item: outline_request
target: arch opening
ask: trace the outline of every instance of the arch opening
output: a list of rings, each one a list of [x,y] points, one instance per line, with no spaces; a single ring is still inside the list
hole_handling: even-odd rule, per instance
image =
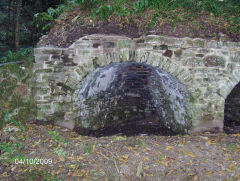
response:
[[[240,133],[240,81],[232,90],[225,100],[224,117],[224,128],[223,128],[226,133]]]
[[[171,135],[185,133],[191,128],[191,119],[190,108],[191,110],[190,97],[186,87],[178,79],[166,72],[160,69],[144,63],[130,62],[123,62],[121,63],[113,63],[104,67],[98,68],[81,81],[75,90],[73,98],[74,104],[74,110],[77,116],[75,117],[76,126],[75,130],[81,134],[85,134],[95,136],[107,136],[116,134],[120,134],[129,136],[142,134]]]

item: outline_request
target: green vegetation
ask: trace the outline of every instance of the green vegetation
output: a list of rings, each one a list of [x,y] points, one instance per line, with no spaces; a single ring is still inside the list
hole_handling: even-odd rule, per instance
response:
[[[34,16],[33,23],[36,28],[38,31],[36,32],[38,37],[43,35],[46,34],[51,26],[51,23],[58,18],[58,17],[63,11],[66,7],[64,4],[62,4],[58,6],[55,9],[51,7],[47,9],[47,12],[37,13]]]
[[[133,14],[137,14],[144,17],[144,13],[152,10],[154,11],[151,23],[152,21],[156,21],[158,16],[159,17],[171,20],[171,22],[176,22],[190,19],[206,13],[211,16],[222,17],[229,21],[232,26],[233,30],[239,32],[240,30],[240,1],[236,0],[174,0],[170,1],[166,0],[137,0],[139,1],[117,0],[110,1],[102,0],[92,0],[88,1],[84,0],[77,0],[72,2],[81,7],[81,9],[86,10],[91,8],[92,16],[97,18],[101,20],[105,20],[112,15],[119,16],[128,16]]]
[[[29,120],[34,119],[36,112],[36,108],[32,93],[34,92],[34,86],[31,80],[32,78],[33,54],[32,49],[23,49],[17,52],[8,51],[5,56],[1,58],[1,61],[4,62],[21,61],[21,64],[7,64],[0,67],[0,75],[1,79],[0,84],[0,117],[6,117],[6,113],[3,112],[8,110],[8,115],[9,119],[14,120],[19,123],[24,124],[28,122]],[[3,126],[2,119],[0,119],[1,123],[1,129]]]
[[[59,133],[58,133],[55,131],[49,131],[49,135],[52,135],[52,138],[50,138],[54,141],[59,142],[61,141],[61,137],[60,137]]]
[[[65,157],[66,155],[66,150],[65,152],[63,148],[54,148],[54,152],[56,155]]]
[[[6,162],[11,162],[15,160],[16,158],[20,159],[23,158],[22,153],[21,155],[22,143],[21,145],[22,140],[21,133],[25,132],[24,131],[24,129],[20,123],[16,121],[9,118],[9,116],[8,111],[4,111],[4,114],[3,119],[0,120],[1,125],[0,126],[2,127],[7,124],[8,126],[2,131],[6,133],[1,135],[4,137],[0,139],[0,159]],[[9,126],[14,126],[16,127],[11,127]],[[15,129],[15,131],[13,130],[11,129]]]
[[[33,60],[33,49],[31,48],[23,48],[19,50],[20,51],[15,52],[11,50],[7,51],[0,59],[0,63],[4,63],[17,61],[26,62],[32,62]]]
[[[51,26],[51,32],[48,37],[45,38],[44,41],[55,46],[66,47],[73,43],[75,38],[82,36],[92,31],[88,28],[93,28],[94,33],[99,26],[99,33],[105,32],[102,30],[110,31],[119,28],[121,34],[128,34],[131,36],[136,36],[148,34],[151,32],[158,34],[183,37],[185,36],[192,37],[219,39],[221,35],[219,33],[226,34],[230,41],[239,41],[240,37],[240,1],[236,0],[174,0],[170,1],[166,0],[134,0],[130,1],[126,0],[93,0],[89,1],[81,0],[74,0],[72,1],[66,1],[64,5],[60,8],[63,13],[58,17],[49,17],[44,27],[46,33]],[[49,13],[45,13],[46,16],[50,16]],[[58,36],[59,40],[54,41]],[[81,31],[77,28],[81,26]],[[91,31],[85,31],[85,29],[89,29]],[[68,40],[63,40],[63,36]],[[73,32],[72,36],[69,32]],[[71,36],[71,38],[66,38],[66,37]]]
[[[95,146],[93,143],[89,143],[83,147],[83,151],[85,155],[87,155],[91,153],[94,149],[94,145]]]

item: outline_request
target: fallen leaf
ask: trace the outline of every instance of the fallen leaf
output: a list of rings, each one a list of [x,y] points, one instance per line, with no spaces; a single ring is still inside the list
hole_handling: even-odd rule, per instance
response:
[[[209,140],[206,142],[210,145],[216,145],[216,143],[215,143],[210,140]]]
[[[235,164],[237,163],[233,162],[229,165],[230,170],[231,169],[237,165]]]
[[[4,177],[8,177],[9,175],[8,176],[7,172],[5,172],[0,176]]]
[[[76,165],[72,164],[73,165],[69,165],[70,170],[71,169],[75,169],[76,167]]]
[[[125,155],[125,156],[120,157],[123,159],[128,159],[129,156]]]
[[[166,150],[172,150],[174,148],[172,146],[168,146],[167,145]]]
[[[168,165],[169,161],[164,161],[166,162],[162,161],[160,163],[165,166],[167,167]]]
[[[63,156],[59,156],[60,161],[64,162],[65,160]]]
[[[209,176],[213,174],[213,171],[207,171],[206,175],[207,174]]]
[[[141,176],[142,169],[143,163],[141,160],[139,164],[138,164],[136,176],[139,177]]]
[[[186,156],[187,155],[194,158],[196,156],[191,152],[186,152]]]
[[[75,173],[72,174],[73,177],[75,177],[79,175],[79,172],[77,170],[73,172]]]

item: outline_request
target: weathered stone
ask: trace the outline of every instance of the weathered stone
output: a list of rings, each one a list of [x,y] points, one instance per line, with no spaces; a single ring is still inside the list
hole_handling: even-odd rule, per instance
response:
[[[103,44],[103,48],[114,48],[115,47],[115,43],[113,42],[104,42]]]
[[[232,62],[238,62],[239,64],[240,60],[240,55],[238,56],[231,56],[230,59]]]
[[[47,54],[60,55],[62,53],[62,49],[57,49],[53,48],[51,49],[43,49],[42,52],[43,54]]]
[[[204,61],[205,65],[205,66],[209,67],[218,66],[223,67],[225,66],[225,62],[226,62],[224,58],[219,56],[209,56],[205,57],[203,61]]]
[[[63,55],[62,58],[64,65],[65,66],[76,66],[77,64],[73,62],[73,58],[71,58],[67,55]]]
[[[38,69],[34,72],[37,73],[48,73],[53,72],[53,69],[48,69],[50,68],[46,69]]]
[[[171,50],[166,50],[163,54],[164,56],[169,57],[171,58],[173,53]]]
[[[177,57],[181,57],[182,53],[182,50],[180,49],[175,51],[174,52],[175,56]]]
[[[50,57],[48,56],[36,56],[35,59],[36,62],[49,61]]]
[[[204,57],[204,54],[196,54],[196,57]]]
[[[93,43],[93,48],[97,48],[102,44],[99,43]]]
[[[168,50],[168,46],[164,44],[160,45],[154,45],[153,48],[155,50]]]
[[[197,39],[193,41],[193,43],[194,47],[199,48],[204,48],[204,45],[205,41],[201,39]]]
[[[92,59],[93,65],[95,69],[100,66],[98,61],[99,61],[97,57],[95,57]]]
[[[66,128],[67,128],[71,130],[73,130],[75,126],[75,125],[74,121],[58,121],[57,120],[56,125]]]

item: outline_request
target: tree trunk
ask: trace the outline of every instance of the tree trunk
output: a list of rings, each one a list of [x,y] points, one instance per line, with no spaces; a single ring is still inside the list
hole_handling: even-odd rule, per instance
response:
[[[14,47],[15,37],[15,29],[16,23],[15,25],[16,13],[16,1],[18,0],[13,0],[13,6],[12,4],[13,9],[12,24],[12,38],[10,43],[11,47]]]
[[[10,24],[11,20],[10,18],[12,17],[10,17],[11,13],[11,8],[12,0],[8,0],[8,19],[7,30],[6,41],[8,45],[9,43],[9,37],[11,22]]]
[[[16,0],[15,7],[16,14],[15,15],[15,23],[14,30],[15,28],[14,33],[15,35],[14,36],[15,40],[14,38],[14,45],[15,51],[18,51],[19,49],[19,20],[20,10],[21,0]]]

